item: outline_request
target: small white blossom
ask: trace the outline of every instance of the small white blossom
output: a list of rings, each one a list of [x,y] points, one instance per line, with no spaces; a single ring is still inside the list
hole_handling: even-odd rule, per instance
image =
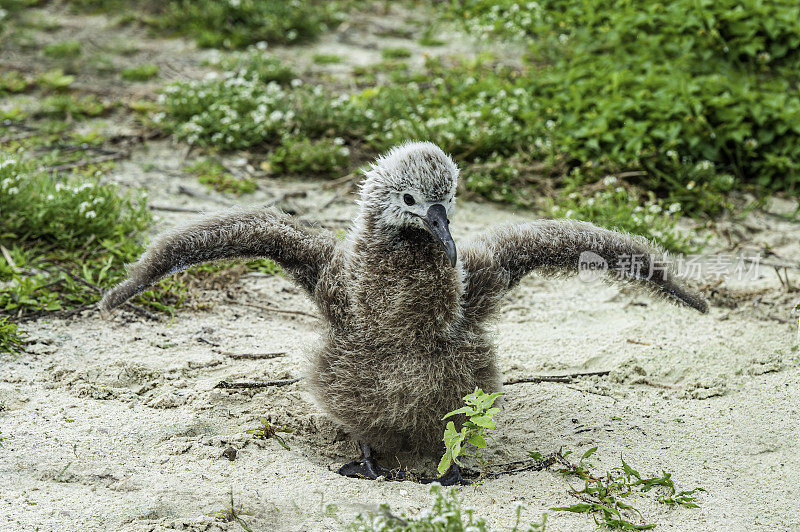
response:
[[[8,190],[8,194],[10,195],[14,195],[18,193],[18,189],[17,187],[13,187]]]
[[[296,88],[301,86],[303,82],[302,81],[301,79],[297,78],[293,79],[292,79],[290,83],[293,88]]]
[[[86,201],[83,201],[79,206],[79,211],[80,213],[84,213],[85,210],[90,207],[90,203]]]
[[[94,210],[90,210],[85,213],[85,217],[88,219],[92,219],[96,217],[96,213]]]
[[[55,198],[56,197],[52,194],[48,194],[46,197],[46,200],[49,201],[53,201]]]
[[[340,137],[336,137],[333,141],[335,145],[340,146],[344,144],[344,139]]]

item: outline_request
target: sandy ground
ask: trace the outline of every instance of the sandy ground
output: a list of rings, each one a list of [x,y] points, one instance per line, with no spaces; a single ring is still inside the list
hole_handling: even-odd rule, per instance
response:
[[[262,380],[300,376],[320,327],[312,304],[285,278],[248,274],[222,289],[205,291],[199,299],[213,304],[205,311],[180,310],[173,319],[150,321],[122,312],[107,321],[90,312],[68,320],[44,319],[24,326],[34,341],[24,355],[0,358],[0,426],[5,440],[0,451],[0,524],[6,530],[238,530],[239,524],[222,522],[213,513],[223,511],[232,497],[252,530],[339,530],[357,514],[388,502],[394,510],[413,513],[430,505],[428,486],[349,479],[336,475],[336,467],[357,456],[355,444],[314,405],[302,381],[285,387],[240,391],[214,389],[219,380]],[[679,489],[704,488],[699,509],[673,508],[657,502],[654,493],[632,496],[635,505],[658,530],[788,530],[800,528],[797,486],[800,479],[800,360],[797,318],[791,311],[800,293],[786,293],[771,268],[762,267],[756,280],[722,283],[712,295],[713,307],[707,316],[604,285],[528,277],[510,297],[495,327],[501,368],[508,378],[569,371],[611,371],[607,375],[577,378],[567,383],[516,384],[505,387],[506,398],[489,458],[496,463],[523,458],[526,450],[572,450],[579,455],[594,445],[600,449],[592,462],[600,472],[620,464],[620,455],[643,474],[670,472]],[[516,506],[523,505],[522,522],[537,522],[548,508],[579,502],[568,494],[569,482],[553,471],[522,473],[459,489],[465,504],[499,530],[514,526]],[[220,203],[178,194],[178,184],[199,188],[193,178],[180,174],[186,148],[159,141],[140,147],[111,174],[111,181],[148,188],[152,202],[213,211]],[[269,180],[243,203],[292,196],[280,204],[325,227],[343,228],[354,212],[352,197],[313,181]],[[746,250],[768,246],[783,260],[800,262],[799,226],[767,212],[756,212],[743,224],[729,224],[736,244]],[[532,215],[462,200],[452,226],[457,243],[495,223],[528,219]],[[297,430],[286,437],[291,451],[247,433],[263,415]],[[588,516],[549,511],[548,530],[593,530],[596,524]],[[162,212],[156,228],[160,230],[188,215]],[[235,354],[285,352],[269,360],[242,359]],[[254,308],[255,303],[304,313],[291,315]],[[234,462],[221,456],[229,445],[240,450]],[[725,249],[726,239],[717,240],[710,251]],[[410,462],[414,467],[429,467],[431,462]],[[776,201],[775,211],[788,208]]]

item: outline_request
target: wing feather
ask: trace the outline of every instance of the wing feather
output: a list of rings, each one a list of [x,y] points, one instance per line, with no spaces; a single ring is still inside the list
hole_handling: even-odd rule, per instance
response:
[[[269,258],[274,260],[285,270],[312,296],[322,268],[330,262],[337,241],[334,235],[327,233],[318,233],[299,225],[287,215],[267,206],[247,209],[234,209],[207,216],[171,230],[158,237],[137,262],[128,266],[128,278],[105,294],[100,305],[101,310],[108,310],[117,306],[162,278],[197,264],[224,259],[243,258]]]

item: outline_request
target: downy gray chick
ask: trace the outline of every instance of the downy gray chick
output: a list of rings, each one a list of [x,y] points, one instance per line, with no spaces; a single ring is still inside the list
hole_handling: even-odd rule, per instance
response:
[[[489,393],[501,389],[494,342],[486,327],[508,293],[530,271],[551,274],[577,274],[581,253],[592,252],[606,261],[611,279],[633,256],[639,267],[624,277],[656,294],[706,312],[706,301],[674,279],[662,259],[662,252],[642,238],[604,229],[588,223],[568,220],[542,220],[494,228],[456,247],[447,225],[454,210],[458,169],[452,159],[430,142],[411,142],[392,149],[373,164],[361,186],[358,213],[343,242],[330,233],[311,230],[272,208],[234,210],[210,216],[162,235],[129,270],[129,278],[104,296],[100,308],[111,309],[165,276],[201,262],[242,257],[268,257],[276,261],[313,299],[325,322],[324,341],[313,357],[306,380],[320,406],[361,442],[365,460],[345,465],[341,473],[374,476],[388,472],[372,460],[370,445],[385,454],[403,450],[442,454],[443,414],[462,406],[462,397],[478,387]]]

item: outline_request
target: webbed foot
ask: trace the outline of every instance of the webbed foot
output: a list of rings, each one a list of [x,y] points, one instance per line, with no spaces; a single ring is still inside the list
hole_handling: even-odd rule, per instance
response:
[[[341,475],[353,478],[364,478],[374,480],[383,477],[388,480],[406,480],[410,479],[410,475],[406,472],[399,469],[389,469],[383,466],[376,461],[373,456],[371,447],[367,443],[359,442],[362,453],[362,458],[348,463],[339,468],[338,473]]]
[[[389,469],[383,466],[374,459],[371,446],[362,442],[358,442],[362,452],[362,458],[345,464],[337,470],[339,474],[347,477],[368,479],[375,480],[382,477],[388,480],[399,481],[410,480],[425,484],[436,482],[444,486],[467,485],[471,482],[462,476],[460,467],[454,462],[446,473],[439,478],[433,479],[421,478],[400,469]]]

